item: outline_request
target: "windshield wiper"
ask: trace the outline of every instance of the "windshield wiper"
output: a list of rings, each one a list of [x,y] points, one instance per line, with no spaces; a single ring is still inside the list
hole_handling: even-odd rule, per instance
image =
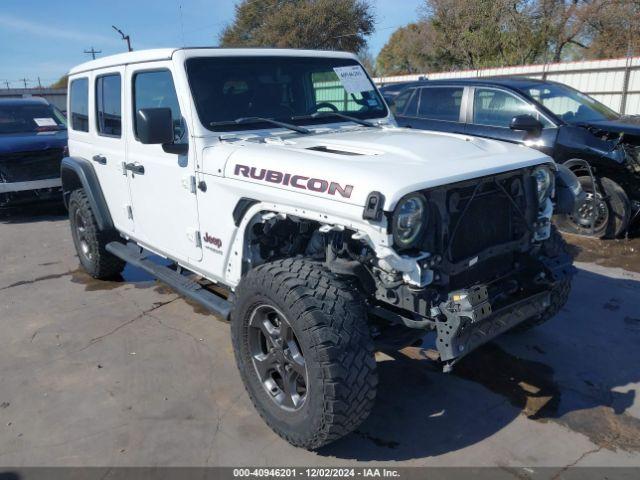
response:
[[[338,112],[315,112],[313,114],[295,117],[292,117],[292,120],[298,120],[308,118],[314,118],[336,117],[344,119],[364,126],[375,128],[381,128],[380,126],[365,120]]]
[[[308,134],[312,133],[309,129],[283,122],[278,121],[270,118],[256,117],[242,117],[234,120],[210,122],[209,126],[213,127],[220,126],[242,125],[246,124],[263,123],[268,123],[303,134]]]

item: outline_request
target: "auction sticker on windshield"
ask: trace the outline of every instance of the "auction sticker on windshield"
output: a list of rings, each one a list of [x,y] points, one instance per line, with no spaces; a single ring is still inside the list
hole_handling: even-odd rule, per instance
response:
[[[338,67],[334,67],[334,70],[347,93],[354,94],[374,90],[374,89],[366,74],[360,65],[352,65],[354,66]]]
[[[56,126],[58,125],[53,118],[47,117],[49,118],[35,118],[33,119],[39,128],[40,127]]]

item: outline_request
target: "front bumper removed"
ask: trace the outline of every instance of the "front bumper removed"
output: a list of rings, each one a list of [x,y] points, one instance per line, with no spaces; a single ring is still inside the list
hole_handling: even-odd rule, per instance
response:
[[[546,291],[527,297],[495,311],[491,308],[487,288],[483,286],[478,286],[471,289],[453,292],[449,295],[449,299],[441,304],[440,309],[447,321],[437,322],[436,326],[437,336],[436,345],[441,361],[446,362],[458,359],[524,321],[542,314],[550,305],[550,292]]]

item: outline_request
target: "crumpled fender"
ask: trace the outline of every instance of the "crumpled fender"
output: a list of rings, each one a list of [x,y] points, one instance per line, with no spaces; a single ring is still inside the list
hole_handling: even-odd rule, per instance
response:
[[[580,184],[576,175],[565,165],[559,164],[555,175],[556,194],[554,214],[569,214],[573,213],[577,205],[585,201],[586,194]]]

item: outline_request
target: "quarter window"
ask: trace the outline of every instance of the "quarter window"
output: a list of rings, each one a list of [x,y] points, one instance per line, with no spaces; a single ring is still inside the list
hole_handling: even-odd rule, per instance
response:
[[[88,109],[88,78],[80,78],[72,81],[70,85],[70,109],[71,129],[76,131],[87,132],[89,131]]]
[[[394,114],[402,115],[407,104],[407,103],[413,94],[413,88],[405,91],[396,97],[391,107]]]
[[[463,93],[463,88],[451,87],[429,87],[421,89],[421,97],[418,112],[418,116],[423,118],[435,120],[458,122],[460,117],[460,113]]]
[[[119,137],[121,136],[121,126],[122,122],[121,107],[121,79],[119,74],[99,76],[96,81],[96,100],[97,128],[99,133],[105,135]]]
[[[158,70],[154,71],[148,71],[135,74],[133,83],[134,117],[134,131],[137,138],[137,110],[145,108],[170,108],[172,113],[175,140],[179,141],[185,133],[184,126],[175,88],[171,73],[167,70]]]
[[[500,90],[476,88],[474,97],[473,116],[473,123],[490,126],[508,128],[514,116],[528,114],[537,118],[537,113],[533,107],[523,100],[509,93]]]

